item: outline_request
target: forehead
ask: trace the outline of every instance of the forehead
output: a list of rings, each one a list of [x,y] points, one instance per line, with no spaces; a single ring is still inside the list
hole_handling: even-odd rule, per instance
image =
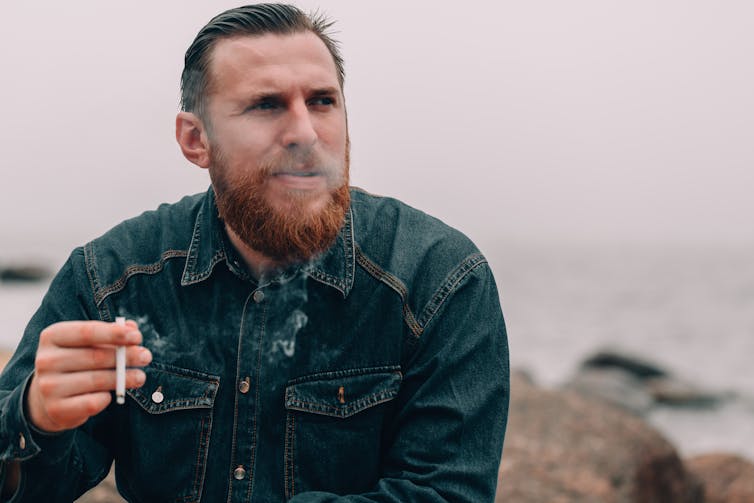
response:
[[[255,36],[238,36],[217,41],[211,53],[209,68],[211,94],[221,93],[241,87],[279,85],[294,82],[306,82],[312,86],[332,86],[339,87],[336,67],[332,56],[325,45],[316,34],[307,31],[293,34],[267,34]]]

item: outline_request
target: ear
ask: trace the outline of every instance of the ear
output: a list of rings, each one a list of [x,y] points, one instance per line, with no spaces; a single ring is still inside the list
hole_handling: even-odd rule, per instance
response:
[[[210,160],[209,153],[209,143],[204,125],[198,116],[190,112],[182,112],[177,113],[176,120],[176,139],[183,153],[187,160],[200,167],[205,169],[209,167]]]

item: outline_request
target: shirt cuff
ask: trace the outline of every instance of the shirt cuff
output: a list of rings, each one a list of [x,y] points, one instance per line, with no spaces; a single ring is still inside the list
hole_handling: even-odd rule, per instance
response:
[[[0,460],[7,461],[12,460],[25,461],[35,457],[43,452],[44,463],[55,463],[67,455],[71,448],[73,442],[74,430],[57,433],[46,433],[34,427],[26,417],[25,410],[25,398],[33,373],[26,378],[23,384],[14,389],[7,398],[7,408],[4,412],[1,429],[5,443],[0,454]]]

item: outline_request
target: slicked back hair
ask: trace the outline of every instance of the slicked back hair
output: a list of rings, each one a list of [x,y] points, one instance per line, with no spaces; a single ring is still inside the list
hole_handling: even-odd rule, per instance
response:
[[[201,29],[185,53],[184,67],[181,77],[181,109],[196,114],[209,126],[206,111],[207,92],[211,84],[209,71],[212,49],[218,40],[247,35],[254,36],[269,34],[287,35],[309,31],[318,36],[326,46],[332,57],[336,67],[339,84],[343,88],[345,74],[342,57],[337,42],[327,33],[333,23],[321,14],[306,14],[295,6],[272,3],[248,5],[228,10],[214,17]]]

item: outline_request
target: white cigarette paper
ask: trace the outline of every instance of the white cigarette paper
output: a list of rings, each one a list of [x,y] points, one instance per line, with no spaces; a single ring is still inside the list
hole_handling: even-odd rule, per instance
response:
[[[125,346],[119,346],[115,348],[116,364],[116,402],[119,404],[125,404],[125,391],[126,369],[126,350]],[[116,317],[115,323],[120,326],[125,326],[126,322],[125,317]]]

